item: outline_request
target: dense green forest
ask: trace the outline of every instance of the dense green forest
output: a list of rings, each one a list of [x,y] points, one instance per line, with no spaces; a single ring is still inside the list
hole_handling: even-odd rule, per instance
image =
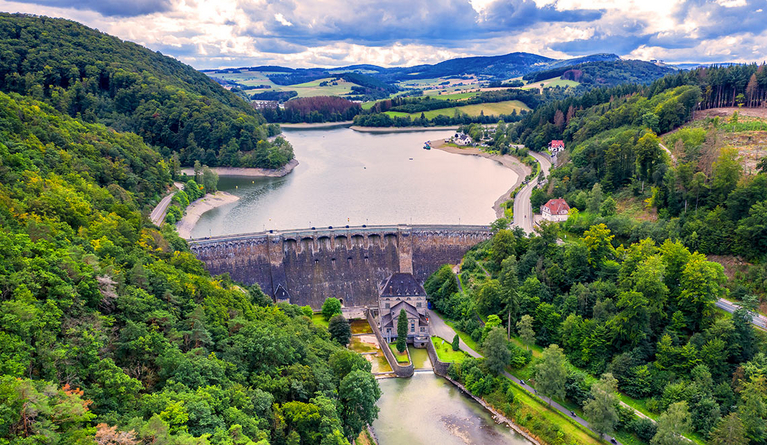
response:
[[[297,306],[276,305],[256,287],[246,288],[231,282],[228,276],[211,277],[169,225],[157,228],[144,215],[171,183],[170,169],[161,156],[134,134],[117,132],[103,125],[69,117],[48,104],[15,94],[0,93],[0,352],[0,444],[256,444],[348,444],[377,414],[375,403],[380,393],[367,361],[333,341],[326,329],[317,327]]]
[[[445,266],[427,280],[425,287],[435,309],[456,322],[455,327],[469,336],[487,356],[483,361],[469,360],[451,367],[449,374],[517,420],[535,426],[549,443],[571,443],[557,424],[541,425],[525,416],[525,404],[514,399],[507,379],[497,375],[506,367],[532,384],[539,392],[581,411],[597,431],[610,432],[617,429],[623,443],[686,443],[683,438],[665,442],[662,437],[689,434],[708,443],[767,443],[767,362],[765,334],[752,328],[750,314],[743,308],[730,316],[715,310],[715,300],[731,293],[722,267],[677,241],[644,239],[632,244],[624,244],[602,223],[561,244],[556,241],[562,235],[556,225],[542,226],[541,235],[529,238],[520,230],[499,230],[490,241],[482,244],[464,256],[460,277],[464,289],[460,291],[450,266]],[[618,404],[617,394],[599,411],[594,411],[599,376],[620,391],[625,405]],[[658,423],[642,418],[632,407],[640,408]],[[664,419],[677,414],[684,420],[672,425]],[[507,329],[512,333],[512,341],[506,342]],[[505,346],[497,353],[497,342]]]
[[[175,153],[183,165],[192,165],[195,159],[209,166],[232,166],[274,168],[284,165],[293,157],[292,148],[285,143],[271,144],[268,138],[279,133],[278,126],[268,124],[247,102],[227,91],[205,75],[176,60],[135,44],[123,41],[68,20],[16,14],[0,14],[0,91],[21,93],[48,103],[58,111],[91,123],[100,122],[118,131],[131,131],[142,137],[147,144],[157,147],[166,159]]]
[[[601,86],[616,86],[622,84],[647,84],[676,71],[672,68],[657,65],[653,63],[637,60],[615,60],[613,61],[597,61],[527,74],[522,78],[533,84],[542,80],[558,77],[564,79],[577,81],[586,87]]]

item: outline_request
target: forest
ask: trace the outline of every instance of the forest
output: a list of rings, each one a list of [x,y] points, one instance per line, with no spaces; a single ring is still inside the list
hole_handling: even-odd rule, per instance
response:
[[[283,123],[315,123],[349,121],[361,112],[360,105],[344,98],[333,96],[317,96],[294,99],[286,102],[283,108],[271,105],[258,108],[268,122]]]
[[[0,444],[52,444],[285,445],[289,444],[348,445],[377,414],[376,401],[381,394],[365,359],[332,340],[327,330],[316,326],[301,308],[284,304],[276,305],[256,286],[248,288],[232,282],[227,275],[211,277],[169,224],[159,228],[148,221],[147,214],[172,183],[168,162],[138,136],[74,118],[35,98],[0,92],[0,296]]]
[[[585,86],[616,86],[622,84],[648,84],[675,71],[674,69],[639,60],[616,60],[612,61],[596,61],[532,73],[523,76],[524,80],[533,83],[552,78],[558,77],[579,82]]]
[[[540,393],[578,411],[598,433],[617,434],[622,443],[683,444],[682,434],[700,443],[734,444],[767,443],[766,335],[752,327],[750,313],[743,308],[730,315],[716,310],[715,301],[737,291],[735,284],[729,282],[721,265],[671,239],[660,242],[647,238],[630,244],[621,242],[604,223],[592,225],[582,235],[557,243],[564,234],[557,225],[542,225],[539,236],[528,237],[519,229],[507,230],[507,222],[497,221],[493,238],[470,251],[463,259],[460,275],[461,290],[449,265],[428,278],[425,287],[434,308],[450,320],[462,336],[485,354],[485,359],[452,364],[448,374],[550,443],[576,443],[558,423],[544,424],[525,414],[529,409],[501,372],[506,369],[527,381]]]
[[[53,106],[56,110],[89,123],[101,123],[119,131],[130,131],[142,137],[145,143],[159,148],[162,155],[167,158],[175,154],[183,165],[192,165],[196,160],[210,166],[227,166],[277,168],[284,165],[293,158],[292,148],[288,145],[274,145],[267,139],[279,133],[279,127],[270,124],[245,101],[223,88],[204,74],[174,59],[140,46],[99,32],[68,20],[18,14],[2,13],[0,21],[0,91],[28,95]]]

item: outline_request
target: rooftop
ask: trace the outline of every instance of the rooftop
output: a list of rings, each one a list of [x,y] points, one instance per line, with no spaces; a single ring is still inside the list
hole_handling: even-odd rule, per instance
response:
[[[391,296],[425,296],[426,294],[425,290],[418,282],[412,274],[408,273],[394,273],[382,284],[380,293],[382,297]]]

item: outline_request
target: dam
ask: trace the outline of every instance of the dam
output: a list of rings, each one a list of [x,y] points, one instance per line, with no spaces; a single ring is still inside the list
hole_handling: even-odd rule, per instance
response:
[[[191,250],[212,275],[228,273],[232,279],[248,285],[258,284],[265,293],[277,301],[284,301],[318,310],[327,297],[339,298],[346,307],[377,305],[378,285],[391,274],[397,272],[410,272],[422,283],[443,264],[458,264],[469,249],[491,237],[490,226],[446,225],[381,225],[334,228],[320,228],[273,231],[198,239],[189,242]]]

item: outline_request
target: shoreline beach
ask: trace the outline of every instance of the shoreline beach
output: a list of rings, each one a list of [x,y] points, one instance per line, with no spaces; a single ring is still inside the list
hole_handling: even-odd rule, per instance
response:
[[[249,168],[237,167],[215,167],[210,168],[220,176],[257,177],[283,177],[290,173],[295,167],[299,165],[299,161],[294,158],[284,166],[278,169]],[[183,168],[180,173],[190,176],[194,176],[194,168]]]
[[[353,123],[353,121],[341,121],[337,122],[313,123],[285,123],[279,124],[281,128],[286,129],[305,129],[322,128],[345,127],[351,126]]]
[[[514,171],[517,175],[517,179],[513,185],[501,196],[494,202],[493,207],[497,219],[505,216],[504,209],[501,207],[503,203],[511,199],[510,195],[524,180],[532,171],[529,167],[522,163],[516,157],[509,155],[501,155],[484,152],[475,147],[460,148],[447,145],[443,139],[442,141],[431,141],[430,145],[432,149],[441,150],[453,154],[478,156],[493,160]]]
[[[191,234],[195,226],[203,214],[212,209],[236,202],[241,198],[226,192],[219,191],[212,195],[207,195],[193,202],[187,207],[184,215],[180,221],[176,224],[176,229],[180,237],[187,240],[191,238]]]

